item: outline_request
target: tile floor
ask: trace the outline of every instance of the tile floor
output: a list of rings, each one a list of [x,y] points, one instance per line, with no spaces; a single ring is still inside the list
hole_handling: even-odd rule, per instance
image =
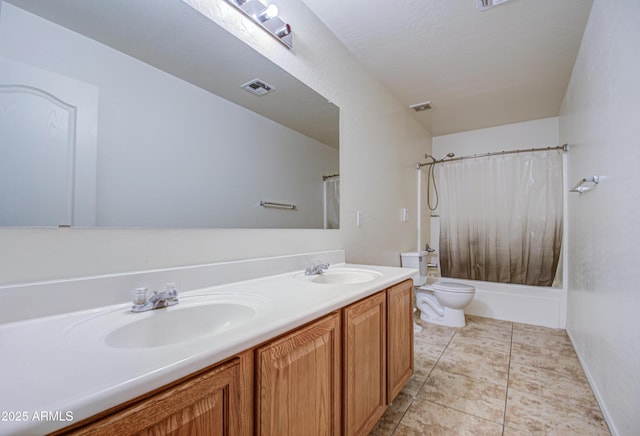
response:
[[[441,435],[450,436],[473,435],[501,435],[508,436],[531,435],[610,435],[608,428],[565,331],[466,315],[468,325],[458,329],[427,324],[416,318],[423,331],[415,334],[415,368],[414,375],[380,420],[370,435]]]

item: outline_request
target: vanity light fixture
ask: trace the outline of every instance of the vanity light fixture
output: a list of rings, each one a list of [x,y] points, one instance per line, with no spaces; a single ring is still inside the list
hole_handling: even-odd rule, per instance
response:
[[[277,5],[272,3],[267,5],[260,0],[228,0],[226,1],[245,14],[249,18],[288,48],[292,48],[292,39],[291,26],[278,17],[279,11]]]

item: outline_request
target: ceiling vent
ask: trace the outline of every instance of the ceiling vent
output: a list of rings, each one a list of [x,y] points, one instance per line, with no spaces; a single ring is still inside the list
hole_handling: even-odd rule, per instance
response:
[[[419,103],[409,106],[410,109],[412,109],[417,112],[424,111],[432,108],[431,101],[426,101],[428,102]]]
[[[261,96],[275,90],[275,88],[264,81],[259,79],[255,79],[241,86],[245,90],[257,96]]]
[[[510,0],[477,0],[477,6],[480,11],[484,11],[484,10],[492,8],[508,1]]]

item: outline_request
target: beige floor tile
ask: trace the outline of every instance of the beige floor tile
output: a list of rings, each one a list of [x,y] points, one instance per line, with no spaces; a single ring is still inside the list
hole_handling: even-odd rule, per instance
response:
[[[476,317],[468,315],[466,317],[466,326],[458,331],[463,332],[466,335],[472,335],[489,338],[505,342],[510,342],[512,333],[512,323],[498,320],[491,320],[487,318]]]
[[[436,369],[465,376],[479,380],[493,383],[506,388],[508,379],[509,369],[509,354],[493,351],[489,349],[472,350],[468,347],[464,348],[453,348],[449,347],[445,351],[436,365]]]
[[[519,363],[512,363],[510,367],[509,378],[509,389],[513,389],[534,394],[561,399],[571,399],[580,398],[590,402],[591,405],[595,404],[595,398],[582,369],[577,369],[573,365],[567,366],[557,366],[553,369],[547,368],[540,368]]]
[[[437,349],[441,352],[447,347],[453,335],[449,336],[445,336],[431,335],[425,332],[425,334],[415,335],[414,338],[414,346],[417,347],[423,346],[432,348]]]
[[[370,434],[373,436],[382,436],[391,435],[413,401],[414,397],[401,392],[389,406]]]
[[[514,344],[521,344],[560,351],[570,350],[573,351],[573,347],[567,335],[557,334],[547,334],[535,332],[527,330],[514,330],[513,333],[512,340]]]
[[[424,331],[415,334],[415,373],[397,399],[387,411],[372,434],[377,435],[442,435],[447,436],[470,435],[501,435],[505,436],[542,435],[608,435],[609,431],[574,350],[564,330],[508,322],[467,315],[467,326],[459,329],[428,324],[416,319]]]
[[[462,329],[456,333],[448,345],[447,349],[464,349],[477,354],[482,354],[484,351],[499,352],[506,354],[510,353],[511,346],[510,342],[498,340],[488,337],[475,335],[473,331]]]
[[[403,388],[401,392],[414,397],[418,395],[419,392],[431,371],[433,367],[426,369],[421,368],[416,365],[415,364],[414,373],[407,383]]]
[[[435,342],[441,343],[445,346],[457,331],[457,328],[447,327],[427,323],[422,321],[419,317],[415,319],[417,324],[422,327],[422,331],[415,334],[416,336],[425,338],[429,338]]]
[[[414,335],[414,346],[415,362],[416,366],[426,369],[433,367],[444,351],[449,343],[455,331],[444,332],[437,330],[428,330],[426,329],[421,332]]]
[[[502,436],[502,425],[489,421],[433,403],[429,401],[414,401],[396,429],[394,436],[454,436]]]
[[[587,407],[580,401],[574,401],[560,400],[526,392],[522,392],[514,389],[509,389],[505,419],[505,426],[535,433],[563,435],[567,434],[584,435],[606,435],[610,434],[599,408],[595,407]]]
[[[444,351],[444,348],[442,348],[429,344],[414,342],[414,364],[416,368],[421,368],[424,370],[428,371],[435,366],[436,363],[439,359]]]
[[[558,329],[540,326],[528,324],[513,322],[513,328],[514,332],[517,331],[527,331],[540,334],[553,335],[566,336],[566,331],[563,329]]]
[[[505,426],[504,428],[503,435],[501,436],[545,436],[543,431],[539,432],[532,432],[524,430],[516,429]]]
[[[456,374],[441,371],[436,368],[431,373],[415,401],[430,401],[452,409],[467,413],[478,417],[502,424],[504,416],[506,393],[506,383],[502,386]]]
[[[561,368],[568,370],[582,371],[582,368],[574,350],[569,348],[556,349],[534,346],[518,343],[513,343],[511,349],[511,362],[541,368],[554,369]]]
[[[481,325],[492,326],[498,328],[506,328],[511,329],[514,322],[495,319],[473,315],[466,315],[466,320],[468,325],[472,325],[476,324]]]

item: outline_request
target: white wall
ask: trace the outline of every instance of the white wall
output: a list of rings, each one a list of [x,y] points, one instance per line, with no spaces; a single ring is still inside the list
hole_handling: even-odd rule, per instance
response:
[[[614,434],[636,435],[640,426],[640,318],[637,311],[640,306],[640,203],[637,189],[640,185],[640,150],[638,122],[640,111],[640,27],[640,3],[636,0],[595,0],[563,105],[560,118],[560,139],[572,146],[568,158],[568,180],[571,185],[584,177],[601,176],[601,183],[594,190],[581,194],[570,194],[569,202],[568,316],[567,328]]]
[[[547,147],[554,147],[559,145],[558,128],[558,117],[548,118],[493,127],[446,135],[438,136],[433,138],[433,154],[438,158],[449,152],[454,152],[458,156],[519,149]]]
[[[285,127],[115,50],[6,3],[3,10],[0,32],[0,54],[44,69],[45,73],[55,72],[95,86],[99,94],[98,106],[97,225],[101,227],[158,227],[323,228],[322,175],[338,173],[338,150]],[[297,204],[295,213],[259,207],[260,200]],[[50,74],[51,80],[58,80],[57,74]]]
[[[279,4],[282,17],[294,27],[294,50],[288,50],[245,18],[225,2],[201,2],[211,18],[340,107],[341,230],[337,231],[313,230],[194,229],[190,230],[52,229],[0,229],[0,283],[8,283],[182,265],[341,248],[345,248],[348,261],[376,264],[399,265],[399,252],[415,249],[416,234],[415,209],[417,188],[415,162],[431,149],[431,137],[393,97],[364,71],[361,66],[300,0],[280,0]],[[412,220],[401,222],[400,209],[408,207]],[[362,227],[355,226],[356,210],[364,211]]]

